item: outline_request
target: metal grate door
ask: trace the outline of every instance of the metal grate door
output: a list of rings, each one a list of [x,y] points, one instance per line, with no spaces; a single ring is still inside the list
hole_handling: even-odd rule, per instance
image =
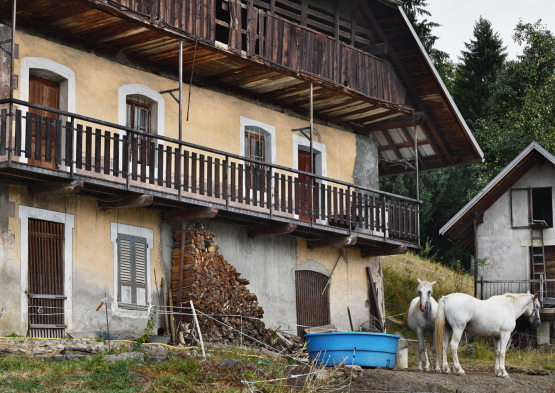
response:
[[[319,273],[311,271],[296,271],[296,299],[297,317],[298,331],[298,335],[302,337],[304,333],[305,326],[315,327],[330,324],[329,285],[327,288],[328,277]]]
[[[65,337],[65,331],[64,292],[63,234],[64,228],[63,224],[39,220],[29,219],[28,257],[28,293],[29,302],[28,311],[29,323],[28,336],[32,337],[55,338],[61,338]]]

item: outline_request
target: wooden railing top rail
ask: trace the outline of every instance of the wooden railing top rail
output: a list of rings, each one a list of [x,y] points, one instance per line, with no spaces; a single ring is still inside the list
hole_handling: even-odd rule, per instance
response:
[[[0,105],[11,103],[31,108],[37,109],[80,120],[108,127],[159,140],[173,143],[181,146],[200,150],[255,164],[259,164],[272,169],[286,171],[300,175],[308,176],[314,179],[330,182],[357,190],[359,190],[418,204],[422,204],[422,201],[354,184],[306,172],[291,168],[261,161],[215,149],[187,142],[164,136],[144,132],[125,126],[74,113],[48,107],[17,99],[0,99]]]

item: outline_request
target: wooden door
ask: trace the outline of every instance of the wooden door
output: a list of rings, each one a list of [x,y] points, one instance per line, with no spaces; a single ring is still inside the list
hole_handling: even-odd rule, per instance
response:
[[[62,338],[65,336],[64,289],[63,238],[63,224],[33,219],[29,219],[28,240],[28,287],[27,291],[29,299],[28,312],[29,322],[28,337]]]
[[[310,221],[310,213],[313,209],[314,203],[314,192],[313,185],[315,184],[313,179],[305,175],[298,175],[297,203],[297,207],[299,211],[299,218],[304,221]],[[298,155],[298,170],[311,173],[310,166],[310,154],[311,153],[299,150]],[[313,157],[313,169],[312,173],[315,173],[315,154]],[[313,221],[315,221],[315,215],[313,215]],[[307,197],[312,194],[312,198]],[[310,200],[313,203],[309,203]]]
[[[311,271],[296,271],[296,303],[297,315],[298,335],[303,337],[305,326],[313,327],[331,324],[330,317],[329,287],[325,287],[328,281],[328,277],[319,273]]]
[[[32,76],[29,77],[29,102],[45,106],[59,110],[59,101],[60,89],[58,84]],[[41,132],[41,141],[36,141],[36,125],[34,122],[32,130],[32,151],[35,152],[35,147],[36,143],[41,143],[41,157],[33,157],[28,160],[29,164],[40,166],[53,169],[56,169],[57,167],[53,158],[48,162],[44,158],[47,136],[45,131]],[[29,112],[33,114],[34,118],[37,114],[41,115],[44,122],[46,117],[50,117],[53,121],[58,119],[58,115],[51,112],[30,108]],[[62,154],[55,151],[55,144],[57,131],[53,126],[52,135],[52,156]],[[44,131],[44,123],[42,128]]]

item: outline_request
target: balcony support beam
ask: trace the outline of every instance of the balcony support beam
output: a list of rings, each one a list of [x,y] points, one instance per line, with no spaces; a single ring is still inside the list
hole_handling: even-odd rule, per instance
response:
[[[405,127],[414,126],[422,124],[426,119],[426,115],[422,112],[418,112],[413,115],[409,117],[397,117],[392,119],[374,123],[365,126],[365,130],[370,131],[376,131],[381,130],[398,128]]]
[[[381,256],[396,255],[405,254],[408,250],[407,246],[397,246],[393,247],[387,247],[370,249],[366,249],[361,251],[361,255],[363,258]]]
[[[250,239],[254,239],[259,237],[268,236],[275,236],[279,235],[292,233],[297,227],[297,225],[292,223],[278,223],[276,224],[268,225],[252,227],[247,229],[247,235]]]
[[[188,208],[172,210],[168,211],[162,213],[161,218],[163,222],[183,221],[205,219],[210,219],[215,217],[218,213],[218,208],[208,207],[191,207],[193,208]]]
[[[328,248],[332,247],[334,248],[348,246],[354,246],[357,240],[357,236],[351,235],[352,236],[335,237],[323,238],[315,240],[307,240],[307,247],[311,250],[323,248]]]
[[[79,193],[83,189],[84,185],[84,181],[73,181],[67,182],[58,182],[35,184],[27,186],[28,191],[28,195],[31,197],[56,195],[75,194]]]
[[[152,205],[153,201],[153,195],[132,195],[130,196],[120,197],[116,197],[108,199],[109,200],[98,201],[98,206],[102,211],[127,208],[146,207]]]

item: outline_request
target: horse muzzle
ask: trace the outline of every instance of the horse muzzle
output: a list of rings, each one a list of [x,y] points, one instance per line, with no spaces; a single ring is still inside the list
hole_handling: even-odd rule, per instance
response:
[[[540,318],[537,318],[532,324],[532,328],[534,328],[534,329],[539,327],[541,323],[541,322]]]
[[[421,310],[421,312],[426,312],[426,306],[425,304],[421,304],[420,308]]]

